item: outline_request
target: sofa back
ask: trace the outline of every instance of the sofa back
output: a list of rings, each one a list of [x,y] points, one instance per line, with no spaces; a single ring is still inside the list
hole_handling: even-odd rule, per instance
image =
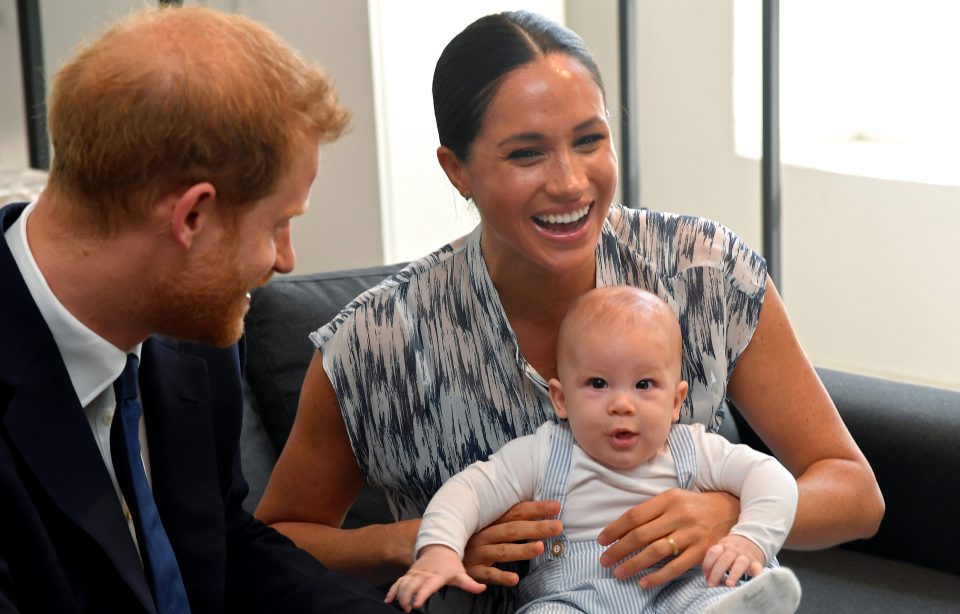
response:
[[[247,351],[245,377],[254,396],[261,420],[276,454],[282,450],[292,426],[298,404],[300,390],[307,368],[315,350],[307,335],[325,324],[358,295],[400,269],[402,265],[384,266],[298,276],[277,277],[251,293],[251,307],[245,320]]]

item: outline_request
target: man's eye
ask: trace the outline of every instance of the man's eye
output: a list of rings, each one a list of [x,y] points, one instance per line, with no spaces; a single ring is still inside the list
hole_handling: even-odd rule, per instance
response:
[[[592,388],[597,389],[603,389],[607,387],[607,383],[604,379],[600,378],[590,378],[589,382]]]
[[[645,379],[637,382],[635,388],[642,390],[646,390],[650,388],[652,384],[651,380]]]

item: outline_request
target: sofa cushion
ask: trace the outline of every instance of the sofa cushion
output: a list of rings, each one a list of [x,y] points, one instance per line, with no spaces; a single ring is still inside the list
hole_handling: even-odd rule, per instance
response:
[[[781,564],[790,568],[796,573],[802,588],[802,598],[797,614],[859,614],[867,612],[881,612],[885,614],[960,613],[960,578],[955,575],[887,558],[836,547],[817,551],[781,551],[777,558]]]
[[[247,352],[245,376],[256,401],[256,407],[275,454],[279,455],[285,443],[295,417],[301,386],[308,366],[315,349],[307,335],[332,319],[342,308],[358,295],[400,269],[402,264],[352,270],[276,278],[251,293],[251,307],[245,321]]]

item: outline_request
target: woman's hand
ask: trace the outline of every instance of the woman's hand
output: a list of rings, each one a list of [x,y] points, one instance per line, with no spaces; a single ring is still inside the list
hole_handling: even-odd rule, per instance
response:
[[[491,524],[475,534],[466,545],[463,562],[468,574],[475,580],[484,584],[515,586],[519,581],[518,574],[499,569],[493,564],[505,562],[527,560],[534,558],[543,552],[544,546],[541,540],[558,535],[562,532],[562,523],[554,517],[561,511],[558,500],[520,502]]]
[[[761,548],[749,539],[739,535],[726,535],[716,544],[708,549],[703,562],[703,569],[708,586],[713,587],[720,585],[726,575],[724,584],[729,587],[734,586],[744,574],[756,577],[764,571],[765,557]]]
[[[446,584],[477,595],[487,587],[476,582],[468,575],[459,556],[451,549],[444,545],[434,544],[422,548],[416,561],[407,573],[394,582],[386,595],[385,602],[389,603],[396,599],[398,605],[406,612],[410,612],[412,608],[421,608],[429,597]]]
[[[739,499],[725,492],[697,493],[680,489],[671,489],[627,511],[603,530],[597,539],[602,546],[611,545],[600,558],[600,563],[608,567],[622,561],[613,571],[617,578],[628,578],[669,557],[676,556],[661,568],[641,578],[639,582],[642,589],[657,586],[673,579],[702,562],[708,549],[729,533],[736,522],[740,511]],[[624,561],[622,559],[639,550],[635,555]]]

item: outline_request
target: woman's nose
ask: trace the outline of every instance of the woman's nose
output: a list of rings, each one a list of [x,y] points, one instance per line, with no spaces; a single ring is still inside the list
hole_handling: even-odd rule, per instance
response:
[[[549,195],[568,200],[575,200],[586,191],[589,184],[584,162],[573,152],[564,151],[555,156],[549,170],[551,175],[547,183],[547,191]]]

